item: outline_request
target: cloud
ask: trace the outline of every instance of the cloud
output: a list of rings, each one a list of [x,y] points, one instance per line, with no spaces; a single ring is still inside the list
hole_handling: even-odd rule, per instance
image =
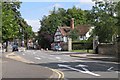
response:
[[[19,1],[26,2],[92,2],[92,0],[21,0]]]
[[[57,3],[52,6],[58,8],[62,7],[62,5]]]
[[[38,31],[40,27],[40,23],[39,20],[31,20],[25,19],[25,20],[28,24],[28,25],[32,26],[33,31],[36,32]]]
[[[84,3],[93,3],[92,0],[79,0],[79,2]]]

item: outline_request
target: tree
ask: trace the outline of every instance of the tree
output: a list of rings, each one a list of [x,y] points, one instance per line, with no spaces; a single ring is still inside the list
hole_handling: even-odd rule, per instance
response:
[[[81,8],[76,8],[74,5],[72,9],[68,9],[66,13],[67,15],[66,14],[67,18],[67,21],[69,21],[67,24],[68,25],[70,25],[70,22],[71,18],[74,18],[75,19],[74,23],[75,21],[75,26],[79,24],[86,24],[87,23],[86,20],[87,22],[86,11],[79,9]]]
[[[116,14],[117,20],[118,20],[116,24],[117,26],[117,35],[120,36],[120,1],[119,1],[116,6],[115,8],[116,10]]]
[[[112,1],[95,1],[95,7],[94,5],[90,13],[91,15],[91,24],[95,26],[94,33],[95,35],[99,36],[99,41],[102,42],[111,42],[112,40],[113,33],[114,35],[116,31],[116,25],[115,25],[117,20],[116,20],[114,15],[115,13],[115,7],[116,3]]]
[[[71,30],[69,35],[70,39],[71,37],[73,41],[74,41],[78,39],[79,33],[78,34],[79,31],[75,29],[73,30]]]
[[[53,42],[53,38],[51,37],[54,37],[46,32],[42,32],[44,31],[40,32],[39,31],[39,35],[38,44],[40,44],[41,48],[46,49],[46,48],[50,49],[51,47],[51,43]]]
[[[2,42],[1,38],[2,40],[2,5],[0,1],[0,43]]]
[[[6,42],[6,50],[7,52],[8,41],[10,40],[17,39],[15,38],[19,39],[23,37],[21,36],[25,33],[26,34],[25,32],[27,32],[28,36],[26,37],[30,38],[32,34],[32,29],[27,23],[21,16],[20,10],[19,12],[21,2],[16,2],[10,1],[12,2],[2,2],[2,39],[3,43]],[[22,32],[19,30],[22,29]],[[26,36],[25,34],[24,39]]]
[[[18,10],[20,7],[20,2],[3,2],[2,5],[2,38],[3,42],[6,42],[6,52],[7,50],[8,42],[9,40],[17,37],[17,34],[19,33],[18,29],[19,31],[19,26],[17,22],[18,20],[18,16],[19,18],[20,14]]]

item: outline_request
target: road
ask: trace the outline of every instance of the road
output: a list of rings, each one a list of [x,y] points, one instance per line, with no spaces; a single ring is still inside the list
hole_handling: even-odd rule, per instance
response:
[[[1,70],[2,74],[2,80],[34,80],[32,79],[37,80],[45,80],[51,78],[58,78],[58,73],[57,75],[55,71],[54,73],[51,69],[43,67],[44,66],[31,65],[27,63],[25,63],[18,61],[7,58],[6,59],[3,55],[2,59],[2,63],[1,61],[2,65],[2,72]]]
[[[31,65],[35,65],[47,67],[59,70],[63,72],[64,74],[64,76],[65,80],[73,80],[73,77],[75,80],[75,78],[79,80],[80,79],[86,78],[87,79],[91,79],[89,78],[93,79],[100,78],[98,79],[102,78],[106,79],[109,78],[109,80],[118,80],[118,78],[119,74],[118,76],[119,71],[120,71],[118,67],[120,64],[113,62],[101,61],[88,59],[84,58],[79,58],[71,57],[70,58],[69,53],[64,53],[48,51],[32,50],[27,50],[24,52],[19,52],[15,53],[17,54],[24,58],[33,62],[35,63]]]

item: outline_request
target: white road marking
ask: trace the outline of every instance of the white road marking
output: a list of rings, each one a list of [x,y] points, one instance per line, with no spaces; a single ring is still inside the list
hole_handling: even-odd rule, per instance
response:
[[[111,71],[112,68],[113,70],[113,67],[110,67],[110,68],[106,70]]]
[[[35,52],[32,53],[35,54]]]
[[[82,61],[80,60],[74,60],[77,61]]]
[[[96,76],[101,76],[98,74],[94,74],[96,73],[91,72],[87,69],[85,68],[81,68],[85,70],[85,73],[90,74]]]
[[[68,61],[60,60],[58,61],[62,62],[66,62]]]
[[[49,55],[53,57],[55,55]]]
[[[80,65],[74,66],[77,67],[89,67],[86,65],[78,64]]]
[[[36,57],[35,58],[39,60],[42,58]]]
[[[62,59],[59,57],[54,57],[57,59]]]
[[[59,67],[63,67],[73,70],[83,73],[92,74],[90,75],[96,76],[100,76],[100,75],[89,71],[88,69],[84,68],[83,68],[85,71],[80,70],[75,68],[73,68],[68,65],[66,65],[58,64]]]

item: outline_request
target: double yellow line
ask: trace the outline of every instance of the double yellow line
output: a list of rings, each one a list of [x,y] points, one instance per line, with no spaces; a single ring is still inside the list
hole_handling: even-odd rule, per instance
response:
[[[63,80],[64,78],[64,73],[56,69],[51,69],[52,71],[58,74],[58,76],[57,80]]]

